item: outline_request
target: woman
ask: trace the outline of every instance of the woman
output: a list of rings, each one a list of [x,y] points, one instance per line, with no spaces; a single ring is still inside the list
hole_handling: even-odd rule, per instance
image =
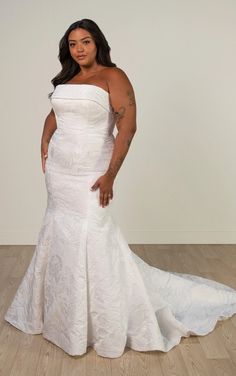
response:
[[[136,106],[133,88],[126,74],[110,60],[110,48],[102,32],[92,20],[84,19],[71,24],[60,42],[60,60],[63,70],[52,80],[55,90],[51,96],[52,110],[46,119],[42,136],[41,158],[48,196],[47,206],[34,255],[4,319],[24,332],[32,334],[42,333],[43,337],[57,345],[70,355],[83,355],[91,345],[100,356],[115,358],[122,355],[126,346],[138,351],[158,350],[166,352],[181,342],[181,337],[206,334],[213,330],[217,321],[232,316],[236,311],[236,290],[215,281],[193,275],[169,272],[151,266],[131,251],[110,211],[114,180],[128,151],[136,130]],[[112,136],[115,124],[118,130],[117,137]]]

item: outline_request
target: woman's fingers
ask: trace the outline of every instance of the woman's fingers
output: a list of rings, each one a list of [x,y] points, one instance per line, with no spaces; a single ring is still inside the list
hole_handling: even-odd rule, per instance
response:
[[[108,176],[105,174],[101,176],[96,180],[96,181],[90,188],[92,191],[97,189],[98,187],[99,189],[99,205],[103,207],[104,207],[109,204],[109,199],[110,201],[113,197],[113,186],[112,188],[113,183],[113,179],[112,179]]]
[[[110,201],[113,197],[113,193],[111,192],[109,193],[100,193],[100,206],[102,206],[103,207],[108,205],[109,203],[109,199]]]

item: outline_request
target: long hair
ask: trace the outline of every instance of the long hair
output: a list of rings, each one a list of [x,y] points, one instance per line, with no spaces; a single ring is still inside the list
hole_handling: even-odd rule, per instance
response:
[[[70,53],[69,48],[68,38],[71,31],[77,28],[82,28],[86,30],[91,34],[93,38],[97,48],[97,52],[96,59],[97,63],[109,67],[116,67],[116,64],[111,62],[110,53],[111,49],[104,35],[98,26],[93,20],[89,19],[82,19],[71,24],[61,39],[59,43],[59,53],[58,58],[62,66],[61,70],[51,81],[55,89],[58,84],[62,84],[66,82],[76,75],[81,70],[79,64],[75,62]],[[49,99],[53,92],[52,92],[48,94]]]

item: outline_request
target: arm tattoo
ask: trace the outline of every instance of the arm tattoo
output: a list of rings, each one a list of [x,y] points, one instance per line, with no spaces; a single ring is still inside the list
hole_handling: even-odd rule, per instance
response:
[[[123,106],[119,108],[119,111],[114,112],[116,120],[116,121],[118,124],[123,117],[124,117],[125,113],[126,110],[124,106]],[[133,93],[130,89],[129,91],[128,89],[127,94],[129,98],[129,105],[135,105],[135,98]]]
[[[121,166],[124,160],[130,146],[132,139],[134,135],[134,134],[131,130],[130,132],[130,136],[128,136],[128,138],[126,142],[127,148],[123,154],[119,157],[112,163],[111,162],[109,168],[108,166],[107,174],[112,177],[115,177]],[[119,137],[119,132],[116,137],[116,138]]]
[[[130,134],[127,139],[126,142],[127,150],[119,157],[108,167],[107,174],[111,176],[111,177],[115,177],[121,166],[124,160],[131,143],[134,133],[131,129]],[[117,128],[119,129],[119,124],[122,118],[124,118],[124,117],[126,110],[125,106],[121,106],[118,111],[114,112],[116,124],[117,124]],[[130,106],[135,105],[135,98],[132,90],[127,90],[127,94],[129,98],[129,104]],[[119,134],[118,132],[117,137],[119,137],[120,133]]]
[[[125,107],[123,106],[124,107],[120,107],[119,111],[114,112],[115,116],[116,123],[119,124],[120,120],[124,117],[125,111]]]
[[[113,165],[110,166],[107,171],[107,174],[112,177],[115,177],[119,169],[122,164],[125,157],[126,153],[125,153],[117,159],[113,164]]]
[[[129,98],[129,105],[134,105],[135,103],[135,98],[133,93],[130,89],[129,91],[128,89],[127,94]]]

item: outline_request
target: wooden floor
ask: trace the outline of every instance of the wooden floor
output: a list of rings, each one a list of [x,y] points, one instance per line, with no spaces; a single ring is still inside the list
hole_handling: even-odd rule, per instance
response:
[[[205,336],[192,336],[187,338],[183,337],[179,344],[166,353],[158,351],[138,352],[127,348],[120,358],[111,359],[98,356],[92,348],[88,346],[88,352],[82,356],[74,357],[68,355],[61,349],[45,339],[41,335],[28,335],[17,329],[3,319],[4,315],[31,260],[35,246],[0,246],[0,376],[36,376],[86,375],[91,376],[110,375],[145,376],[149,375],[162,376],[224,376],[236,376],[236,315],[224,321],[218,321],[214,331]],[[152,265],[165,270],[194,274],[222,282],[236,289],[236,245],[133,245],[129,247],[145,261]]]

